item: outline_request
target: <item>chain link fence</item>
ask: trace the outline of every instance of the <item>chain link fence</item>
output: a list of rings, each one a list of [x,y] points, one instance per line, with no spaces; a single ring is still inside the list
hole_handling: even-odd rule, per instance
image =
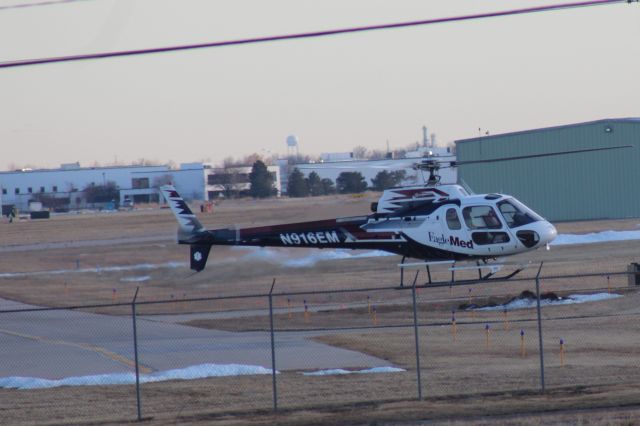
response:
[[[433,273],[430,284],[417,284],[418,274],[402,286],[280,293],[275,280],[268,294],[191,299],[172,297],[166,300],[133,299],[129,302],[62,308],[38,308],[15,303],[0,307],[0,411],[7,422],[62,421],[125,421],[148,418],[176,418],[205,413],[214,417],[236,413],[343,406],[356,403],[546,390],[580,386],[640,385],[638,342],[640,331],[636,270],[564,276],[557,274],[543,276],[535,268],[527,277],[490,281],[473,280],[453,281]],[[607,299],[609,303],[578,303]]]

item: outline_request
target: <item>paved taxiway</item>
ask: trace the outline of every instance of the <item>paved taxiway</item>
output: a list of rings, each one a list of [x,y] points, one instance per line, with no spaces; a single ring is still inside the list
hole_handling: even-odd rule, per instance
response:
[[[37,307],[0,299],[0,377],[17,376],[46,378],[50,379],[75,376],[101,374],[132,371],[134,366],[133,331],[131,318],[64,310],[50,310],[8,313],[3,310],[30,309]],[[173,369],[206,363],[259,365],[270,368],[271,362],[269,332],[231,332],[201,329],[172,323],[174,319],[169,316],[165,318],[138,318],[139,356],[143,372]],[[301,332],[297,333],[276,334],[276,348],[277,370],[372,367],[391,365],[386,361],[353,351],[332,347],[307,339],[314,333]]]

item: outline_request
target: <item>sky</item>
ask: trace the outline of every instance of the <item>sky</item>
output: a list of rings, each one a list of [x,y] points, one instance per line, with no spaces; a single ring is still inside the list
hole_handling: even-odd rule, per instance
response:
[[[296,135],[302,153],[345,152],[360,144],[372,149],[400,148],[422,139],[422,126],[427,126],[441,145],[489,131],[493,134],[600,119],[640,116],[640,44],[640,3],[612,5],[311,39],[89,61],[0,69],[0,170],[24,166],[49,167],[79,161],[81,165],[129,163],[143,159],[165,163],[204,161],[216,163],[229,156],[286,154],[286,136]],[[566,2],[559,0],[93,0],[17,9],[1,8],[31,0],[0,0],[0,56],[0,61],[196,43],[443,17]]]

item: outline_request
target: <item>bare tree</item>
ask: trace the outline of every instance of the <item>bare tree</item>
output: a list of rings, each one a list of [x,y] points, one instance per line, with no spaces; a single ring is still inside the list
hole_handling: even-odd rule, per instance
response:
[[[236,160],[231,156],[230,156],[223,158],[221,166],[226,169],[232,167],[236,166],[237,164]]]
[[[147,159],[143,157],[141,157],[136,161],[132,162],[132,165],[143,166],[155,166],[160,165],[160,161],[156,160]]]
[[[264,162],[261,155],[256,153],[252,153],[252,154],[245,156],[242,161],[243,165],[246,165],[251,166],[257,162],[258,161]]]
[[[225,171],[226,176],[222,184],[226,198],[237,198],[239,195],[242,188],[246,182],[246,179],[242,179],[241,174],[237,170],[229,169]]]
[[[387,157],[387,151],[374,149],[369,152],[368,159],[371,160],[379,160],[386,159]]]
[[[167,185],[172,183],[172,175],[168,174],[163,174],[165,175],[158,176],[153,179],[153,182],[152,187],[155,188],[159,188],[160,186]]]
[[[308,155],[300,154],[296,154],[298,155],[290,155],[286,157],[289,165],[292,165],[305,163],[318,162],[320,158],[314,157],[312,157]]]
[[[367,159],[368,157],[369,151],[366,147],[359,145],[355,147],[354,147],[352,151],[354,159]]]

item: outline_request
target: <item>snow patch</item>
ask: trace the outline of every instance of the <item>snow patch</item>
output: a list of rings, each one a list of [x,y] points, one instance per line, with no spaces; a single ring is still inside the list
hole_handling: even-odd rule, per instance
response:
[[[584,244],[600,243],[605,242],[619,241],[636,240],[640,239],[640,231],[617,231],[609,230],[596,233],[580,234],[561,234],[549,245],[561,245]]]
[[[147,275],[143,275],[145,276],[136,276],[119,278],[121,282],[143,282],[148,281],[152,278],[151,277]]]
[[[386,373],[403,372],[407,371],[401,368],[391,367],[375,367],[370,369],[358,370],[332,369],[313,371],[315,372],[306,372],[301,374],[307,376],[316,376],[335,375],[358,374]]]
[[[579,303],[594,302],[618,298],[623,296],[619,294],[611,293],[595,293],[597,294],[586,295],[582,295],[578,294],[574,295],[571,295],[567,297],[570,301],[566,303]]]
[[[595,293],[597,294],[583,295],[577,294],[568,296],[557,300],[540,300],[540,306],[552,306],[572,304],[594,302],[622,297],[621,295],[613,293]],[[509,310],[526,309],[536,307],[536,300],[527,298],[525,299],[518,299],[504,305],[485,307],[474,309],[480,311],[494,311]]]
[[[140,383],[147,383],[171,380],[190,380],[202,378],[247,375],[259,375],[272,374],[272,370],[259,366],[235,364],[202,364],[181,369],[167,370],[144,375],[140,375]],[[0,388],[26,389],[49,388],[64,386],[122,385],[135,384],[135,373],[114,373],[108,374],[71,377],[54,380],[29,377],[10,377],[0,378]]]

